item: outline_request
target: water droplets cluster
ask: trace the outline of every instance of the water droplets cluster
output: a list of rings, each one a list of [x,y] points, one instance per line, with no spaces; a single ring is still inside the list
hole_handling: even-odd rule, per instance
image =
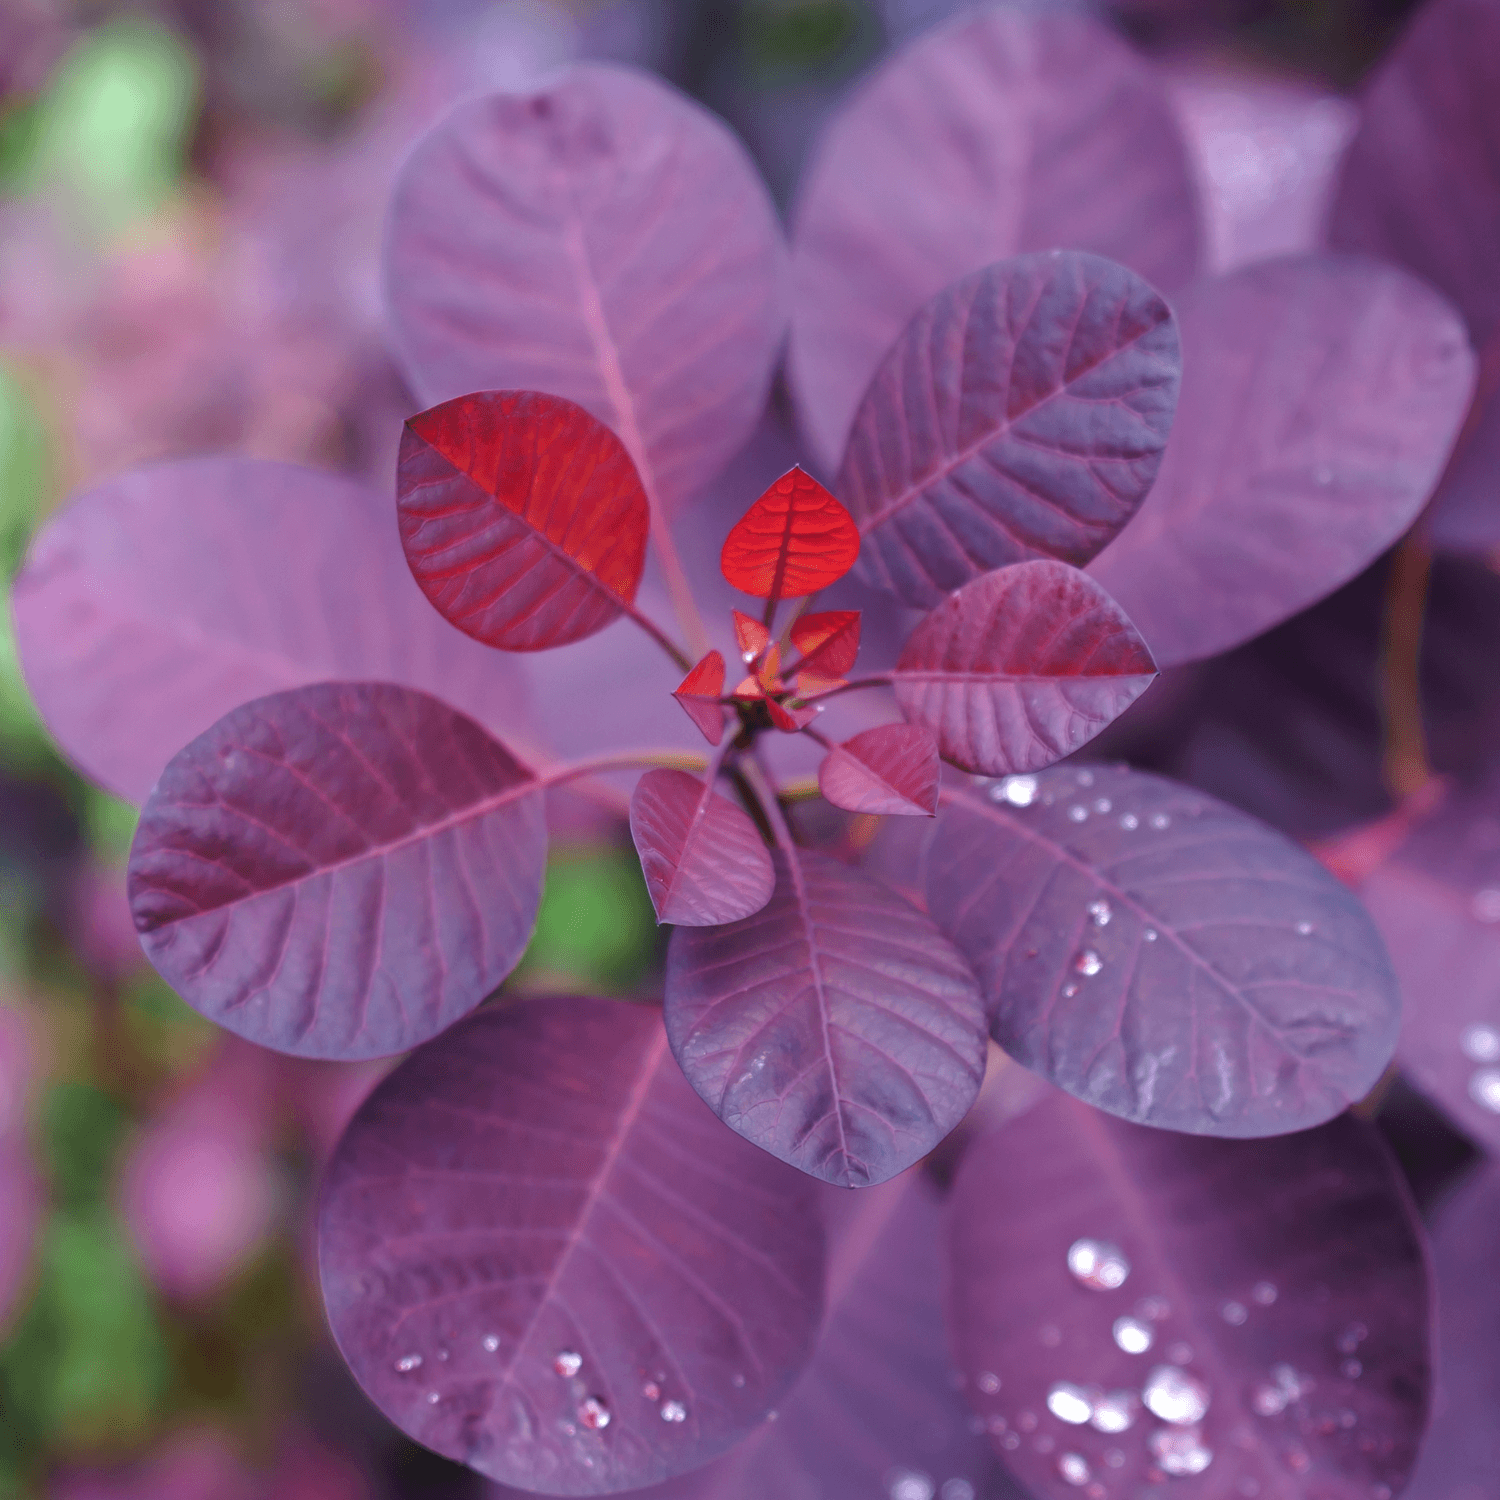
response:
[[[1482,1108],[1500,1114],[1500,1029],[1480,1022],[1466,1027],[1460,1038],[1460,1050],[1469,1061],[1478,1065],[1470,1076],[1468,1088],[1471,1099]]]
[[[1105,1241],[1085,1237],[1075,1241],[1069,1246],[1066,1257],[1068,1269],[1080,1283],[1094,1290],[1107,1291],[1117,1289],[1123,1285],[1130,1273],[1130,1264],[1119,1247]]]
[[[962,1477],[952,1477],[939,1485],[933,1477],[921,1471],[901,1468],[891,1471],[887,1478],[887,1500],[975,1500],[976,1491],[972,1482]]]

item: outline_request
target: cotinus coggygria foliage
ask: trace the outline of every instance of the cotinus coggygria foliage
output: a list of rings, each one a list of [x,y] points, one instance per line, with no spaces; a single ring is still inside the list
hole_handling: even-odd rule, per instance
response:
[[[1395,179],[1371,171],[1378,115],[1350,157],[1339,243],[1210,274],[1179,129],[1154,70],[1100,24],[1076,16],[985,10],[895,54],[832,116],[803,180],[789,251],[770,198],[729,130],[701,108],[640,71],[581,64],[528,92],[465,102],[416,146],[397,181],[386,235],[390,341],[422,408],[404,423],[393,499],[339,477],[238,456],[188,458],[121,476],[82,495],[37,540],[14,591],[18,638],[33,692],[77,763],[141,807],[128,891],[152,964],[192,1006],[260,1046],[314,1059],[403,1058],[356,1113],[321,1189],[319,1261],[331,1332],[364,1391],[406,1433],[513,1491],[581,1495],[642,1489],[659,1500],[1182,1496],[1186,1500],[1390,1500],[1415,1463],[1430,1397],[1425,1249],[1401,1178],[1373,1128],[1349,1112],[1382,1078],[1400,1039],[1421,1070],[1423,1027],[1402,1017],[1396,974],[1420,945],[1410,914],[1444,893],[1425,876],[1441,823],[1369,878],[1374,920],[1358,897],[1290,838],[1192,786],[1091,756],[1090,743],[1146,695],[1160,668],[1196,661],[1264,634],[1357,576],[1414,523],[1468,432],[1477,360],[1435,269],[1458,263],[1415,230],[1402,270],[1373,241],[1420,166],[1419,134]],[[506,987],[535,924],[555,788],[624,812],[657,919],[670,930],[657,994],[521,996]],[[802,447],[758,439],[783,346]],[[1461,311],[1488,338],[1493,307],[1473,296]],[[1468,991],[1454,995],[1441,1023],[1473,1024]]]

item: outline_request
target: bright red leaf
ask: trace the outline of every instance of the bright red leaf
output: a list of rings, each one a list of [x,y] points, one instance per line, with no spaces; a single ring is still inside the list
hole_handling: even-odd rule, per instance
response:
[[[794,623],[791,630],[791,642],[803,655],[798,671],[820,678],[838,679],[852,668],[858,654],[861,626],[860,611],[830,611],[805,615]]]
[[[712,649],[691,670],[673,695],[711,744],[716,746],[721,742],[724,728],[724,711],[718,700],[724,691],[725,665],[722,653]]]
[[[885,815],[932,816],[936,813],[940,772],[937,742],[927,728],[911,724],[888,724],[872,728],[831,749],[818,770],[819,789],[827,801],[850,812]]]
[[[537,650],[577,641],[609,625],[633,599],[643,572],[650,504],[624,444],[606,427],[570,400],[537,392],[481,392],[444,403],[410,419],[403,433],[398,474],[398,512],[402,540],[412,572],[429,599],[451,623],[483,642],[508,650]]]
[[[764,624],[737,610],[731,610],[737,643],[744,661],[748,664],[759,656],[770,642],[770,633]]]
[[[796,466],[771,485],[730,532],[721,555],[721,570],[732,586],[758,598],[797,598],[810,595],[842,578],[853,565],[859,550],[859,532],[849,513],[822,485]]]

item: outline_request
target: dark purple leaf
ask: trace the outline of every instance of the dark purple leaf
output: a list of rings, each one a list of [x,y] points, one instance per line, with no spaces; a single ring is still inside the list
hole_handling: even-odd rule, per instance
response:
[[[893,678],[897,701],[907,718],[933,731],[943,757],[966,770],[993,775],[1038,769],[1081,747],[1141,695],[1156,673],[1152,657],[1129,619],[1092,578],[1062,563],[1038,559],[984,574],[955,592],[919,623],[901,652]]]
[[[847,811],[878,815],[931,816],[936,812],[940,777],[938,747],[931,733],[922,725],[890,724],[869,729],[830,749],[819,768],[818,783],[824,799]]]
[[[699,778],[681,770],[663,769],[649,771],[639,779],[630,802],[630,828],[659,922],[687,926],[709,926],[738,920],[759,911],[770,899],[776,878],[769,853],[753,821],[738,807]]]
[[[962,1118],[976,1097],[986,1063],[982,1007],[972,975],[928,918],[885,887],[821,854],[798,850],[794,857],[776,853],[777,888],[768,905],[753,917],[725,927],[677,930],[668,949],[664,1012],[672,1048],[692,1084],[726,1124],[781,1159],[836,1185],[864,1186],[884,1181],[927,1153]]]
[[[1019,252],[1079,248],[1121,262],[1170,293],[1195,273],[1199,250],[1197,209],[1178,129],[1156,76],[1110,30],[1083,17],[1026,15],[997,7],[934,31],[896,54],[837,115],[817,148],[800,192],[795,224],[791,374],[801,420],[819,462],[835,467],[862,395],[887,350],[925,302],[957,279]]]
[[[773,206],[743,149],[715,117],[654,78],[618,67],[584,63],[527,96],[497,95],[463,104],[417,146],[398,180],[391,212],[386,269],[394,342],[415,390],[429,404],[483,389],[535,389],[569,397],[611,427],[625,443],[651,495],[670,509],[693,497],[746,441],[761,413],[785,324],[785,251]]]
[[[61,748],[92,778],[118,794],[141,802],[172,755],[230,710],[255,697],[317,681],[382,679],[424,689],[510,735],[525,719],[525,678],[514,664],[463,635],[439,616],[411,578],[392,520],[390,500],[347,480],[309,469],[242,458],[207,458],[140,468],[85,493],[50,522],[36,539],[13,593],[18,644],[29,687]]]
[[[251,1041],[296,1055],[351,1059],[399,1053],[439,1033],[482,1001],[519,962],[536,917],[547,849],[542,795],[533,775],[474,721],[425,694],[382,683],[311,685],[254,701],[232,711],[172,759],[144,808],[131,855],[129,894],[146,955],[179,993],[206,1016]]]
[[[1395,269],[1347,257],[1307,256],[1265,262],[1194,287],[1176,302],[1187,374],[1159,480],[1133,522],[1088,568],[1129,614],[1164,667],[1234,647],[1306,607],[1358,573],[1412,523],[1442,472],[1472,389],[1474,360],[1453,310],[1429,289]]]
[[[408,1059],[361,1107],[329,1167],[320,1219],[320,1263],[330,1325],[358,1380],[386,1414],[416,1440],[507,1484],[551,1494],[597,1494],[651,1484],[704,1463],[750,1431],[796,1376],[811,1351],[822,1301],[823,1232],[812,1185],[722,1128],[690,1090],[672,1062],[656,1009],[594,999],[546,998],[486,1009]]]
[[[863,543],[858,567],[865,579],[911,606],[930,609],[956,587],[993,568],[1038,557],[1056,557],[1080,567],[1106,545],[1133,514],[1156,477],[1175,408],[1181,367],[1175,321],[1161,296],[1127,268],[1091,255],[1057,251],[1017,257],[965,277],[926,303],[882,361],[860,405],[834,488],[858,522]]]
[[[1252,1137],[1298,1130],[1327,1120],[1372,1088],[1395,1048],[1400,996],[1380,939],[1360,903],[1301,849],[1274,831],[1189,788],[1123,768],[1096,766],[1011,778],[955,800],[941,813],[927,868],[928,907],[979,975],[996,1041],[1015,1059],[1092,1105],[1146,1125],[1219,1136]]]
[[[951,1329],[966,1389],[1018,1478],[1040,1497],[1063,1500],[1091,1482],[1106,1500],[1169,1492],[1189,1500],[1236,1500],[1245,1496],[1361,1500],[1398,1491],[1411,1468],[1427,1414],[1429,1384],[1427,1277],[1420,1231],[1397,1167],[1373,1127],[1349,1115],[1313,1131],[1253,1142],[1213,1141],[1126,1125],[1055,1094],[1018,1119],[974,1143],[959,1169],[953,1203]]]

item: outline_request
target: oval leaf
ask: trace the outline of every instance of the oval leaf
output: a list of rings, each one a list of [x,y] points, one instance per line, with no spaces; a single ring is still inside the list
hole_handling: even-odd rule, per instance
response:
[[[964,795],[942,811],[927,866],[928,908],[980,976],[996,1041],[1015,1059],[1087,1102],[1128,1119],[1170,1130],[1248,1138],[1299,1130],[1325,1121],[1368,1092],[1390,1060],[1396,1041],[1400,994],[1381,940],[1359,902],[1298,846],[1264,826],[1186,787],[1122,768],[1066,768],[998,783],[985,795]]]
[[[1194,275],[1199,255],[1198,215],[1185,154],[1171,106],[1154,72],[1107,28],[1080,16],[1022,14],[996,7],[932,32],[894,55],[834,118],[807,170],[794,218],[793,321],[789,371],[801,422],[821,463],[836,466],[859,402],[888,349],[924,303],[958,279],[1017,253],[1069,246],[1120,261],[1169,294]]]
[[[798,598],[810,595],[842,578],[853,565],[859,550],[859,534],[848,512],[822,485],[796,466],[772,484],[733,527],[721,551],[721,571],[731,586],[758,598]]]
[[[390,521],[390,499],[347,479],[297,466],[242,458],[206,458],[151,465],[106,482],[72,501],[38,535],[13,591],[17,641],[27,682],[52,733],[86,774],[120,796],[142,802],[171,756],[230,710],[266,694],[325,680],[385,680],[432,692],[493,728],[513,735],[526,699],[520,667],[467,638],[437,613],[415,584]]]
[[[940,775],[938,747],[930,732],[922,726],[891,724],[871,728],[830,749],[819,768],[818,783],[823,797],[837,807],[856,813],[884,815],[931,816],[936,813]]]
[[[550,1494],[582,1495],[636,1488],[702,1464],[752,1429],[805,1363],[815,1336],[822,1296],[823,1234],[810,1184],[721,1128],[672,1065],[656,1009],[595,999],[545,998],[485,1009],[403,1063],[361,1107],[327,1170],[319,1227],[320,1268],[330,1325],[358,1380],[387,1416],[419,1442],[509,1485]]]
[[[679,770],[661,769],[648,772],[639,779],[630,801],[630,828],[659,922],[687,926],[710,926],[746,918],[763,908],[771,897],[775,876],[770,855],[751,818],[699,778]]]
[[[1409,527],[1432,492],[1462,422],[1474,379],[1474,360],[1454,311],[1429,289],[1391,267],[1345,257],[1307,256],[1267,262],[1197,285],[1176,302],[1187,375],[1160,478],[1133,523],[1090,565],[1089,571],[1121,604],[1165,667],[1235,647],[1316,601],[1359,572]]]
[[[1157,669],[1142,639],[1120,608],[1086,575],[1059,562],[1033,560],[980,576],[944,601],[918,625],[903,648],[892,679],[902,713],[933,731],[943,757],[966,770],[992,775],[1039,769],[1079,748],[1127,708],[1149,686]]]
[[[172,758],[143,810],[130,859],[129,895],[137,929],[150,961],[188,1002],[211,1019],[255,1043],[297,1055],[351,1060],[400,1053],[437,1034],[479,1004],[509,973],[524,952],[538,910],[546,851],[543,799],[535,777],[474,721],[425,694],[385,684],[332,682],[274,694],[234,710]]]
[[[834,488],[860,525],[860,575],[913,607],[932,608],[953,589],[996,567],[1044,556],[1083,566],[1133,515],[1157,475],[1175,407],[1182,366],[1175,323],[1165,301],[1132,271],[1096,256],[1056,251],[1013,258],[966,277],[928,301],[885,356],[859,408]]]
[[[497,95],[464,104],[419,143],[397,180],[388,230],[386,280],[395,348],[418,395],[431,404],[479,389],[544,389],[577,402],[620,435],[652,495],[669,509],[692,497],[745,443],[762,411],[785,325],[785,250],[774,207],[746,152],[718,119],[665,84],[633,70],[585,63],[526,96]]]
[[[545,649],[593,635],[620,615],[622,603],[632,603],[642,576],[650,519],[648,500],[630,457],[615,434],[569,400],[532,391],[485,391],[450,401],[409,419],[402,435],[397,481],[397,508],[403,547],[415,578],[435,607],[458,628],[491,646],[518,651]]]
[[[1038,1497],[1066,1500],[1092,1480],[1111,1498],[1151,1493],[1160,1476],[1189,1500],[1248,1495],[1353,1499],[1400,1490],[1413,1463],[1426,1419],[1430,1385],[1427,1278],[1422,1237],[1398,1168],[1374,1128],[1350,1115],[1310,1132],[1255,1142],[1211,1141],[1123,1124],[1055,1094],[1018,1119],[976,1141],[959,1168],[952,1204],[950,1325],[965,1389],[1017,1477]]]
[[[927,917],[881,885],[821,854],[798,850],[793,858],[776,852],[776,892],[759,914],[726,927],[676,931],[667,952],[665,1016],[671,1046],[690,1082],[726,1124],[773,1154],[826,1181],[853,1187],[882,1182],[930,1151],[966,1113],[977,1094],[985,1063],[982,1005],[969,970]]]

